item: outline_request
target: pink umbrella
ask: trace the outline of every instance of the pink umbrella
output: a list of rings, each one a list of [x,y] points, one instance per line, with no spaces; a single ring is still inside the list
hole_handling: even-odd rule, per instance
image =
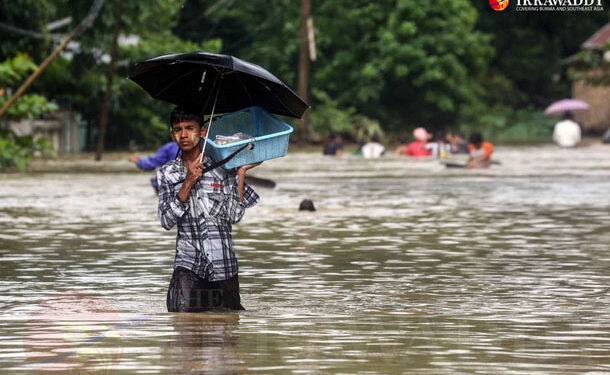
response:
[[[583,101],[575,99],[563,99],[553,103],[547,107],[544,113],[546,115],[561,114],[570,111],[582,110],[586,110],[590,108],[589,104]]]

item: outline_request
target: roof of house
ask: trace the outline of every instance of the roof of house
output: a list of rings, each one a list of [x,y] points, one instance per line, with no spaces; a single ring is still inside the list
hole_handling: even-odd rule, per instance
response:
[[[602,48],[605,43],[610,41],[610,22],[609,22],[594,34],[582,44],[582,49],[589,49],[589,50],[593,49],[597,50]]]

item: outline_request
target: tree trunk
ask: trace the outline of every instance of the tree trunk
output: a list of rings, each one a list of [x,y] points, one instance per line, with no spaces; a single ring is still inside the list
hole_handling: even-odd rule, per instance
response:
[[[116,59],[118,47],[118,37],[120,28],[122,9],[124,0],[118,0],[115,16],[115,21],[111,51],[111,58],[108,71],[107,80],[106,91],[100,121],[100,129],[98,137],[97,148],[95,158],[96,161],[100,161],[104,150],[104,146],[107,127],[108,113],[112,90],[112,84],[114,73],[114,64]]]

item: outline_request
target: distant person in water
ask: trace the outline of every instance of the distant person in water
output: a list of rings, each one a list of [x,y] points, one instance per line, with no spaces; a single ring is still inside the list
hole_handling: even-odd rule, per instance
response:
[[[486,168],[490,166],[491,162],[490,158],[493,151],[493,145],[489,142],[485,142],[481,134],[476,132],[475,132],[470,135],[468,147],[469,153],[469,157],[466,166],[469,168]]]
[[[424,127],[419,127],[413,130],[413,134],[415,141],[411,142],[408,146],[407,155],[414,157],[427,157],[431,155],[430,151],[426,149],[426,145],[431,136]]]
[[[341,156],[343,152],[343,142],[341,134],[332,132],[330,141],[324,145],[323,151],[323,155],[337,156]]]
[[[603,144],[610,144],[610,129],[608,129],[604,135],[602,141]]]
[[[400,137],[399,140],[399,145],[396,150],[395,153],[395,155],[402,155],[407,156],[408,154],[408,139],[405,137]]]
[[[384,146],[380,142],[380,137],[376,132],[371,138],[371,142],[366,143],[362,148],[362,156],[365,158],[378,158],[384,155],[386,151]]]
[[[362,153],[362,149],[366,143],[366,142],[361,140],[356,143],[358,143],[358,147],[352,154],[352,155],[357,156],[363,156]]]
[[[316,211],[313,201],[308,199],[303,199],[305,200],[302,200],[299,206],[299,211],[312,211],[310,212]]]
[[[140,157],[139,155],[135,154],[130,155],[129,161],[135,164],[140,170],[151,171],[176,158],[179,148],[177,144],[173,141],[165,144],[158,149],[155,154],[145,157]],[[152,187],[158,192],[158,182],[156,176],[150,179]]]
[[[562,120],[555,125],[553,133],[553,139],[557,145],[563,148],[573,148],[580,142],[581,138],[581,130],[580,125],[573,120],[573,116],[571,112],[566,112],[564,115]]]
[[[451,146],[450,152],[453,154],[468,154],[468,142],[464,139],[464,135],[460,132],[456,132],[454,133],[450,133],[447,135],[447,139]]]
[[[429,151],[431,156],[435,158],[443,159],[447,157],[447,155],[450,151],[451,147],[449,143],[447,143],[446,139],[446,135],[444,131],[437,131],[435,134],[434,141],[428,143],[424,148]]]

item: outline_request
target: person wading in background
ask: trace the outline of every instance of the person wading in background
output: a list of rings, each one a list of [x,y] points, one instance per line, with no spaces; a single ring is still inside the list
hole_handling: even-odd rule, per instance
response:
[[[378,158],[384,155],[386,151],[384,146],[380,142],[380,136],[376,133],[371,136],[371,142],[366,143],[362,148],[362,156],[365,158]]]
[[[176,143],[172,141],[165,144],[157,150],[156,154],[145,157],[139,157],[139,155],[135,154],[130,155],[129,161],[135,164],[140,170],[151,171],[174,159],[176,156],[179,149]],[[153,188],[158,194],[158,181],[156,177],[152,177],[150,181]]]
[[[566,112],[564,115],[562,120],[555,125],[553,133],[553,139],[558,145],[563,148],[573,148],[580,142],[581,138],[581,130],[580,125],[573,120],[573,114],[570,112]]]
[[[468,148],[469,152],[469,157],[466,166],[469,168],[486,168],[490,166],[491,162],[490,158],[493,151],[493,145],[489,142],[484,142],[481,134],[476,132],[475,132],[470,135]]]

